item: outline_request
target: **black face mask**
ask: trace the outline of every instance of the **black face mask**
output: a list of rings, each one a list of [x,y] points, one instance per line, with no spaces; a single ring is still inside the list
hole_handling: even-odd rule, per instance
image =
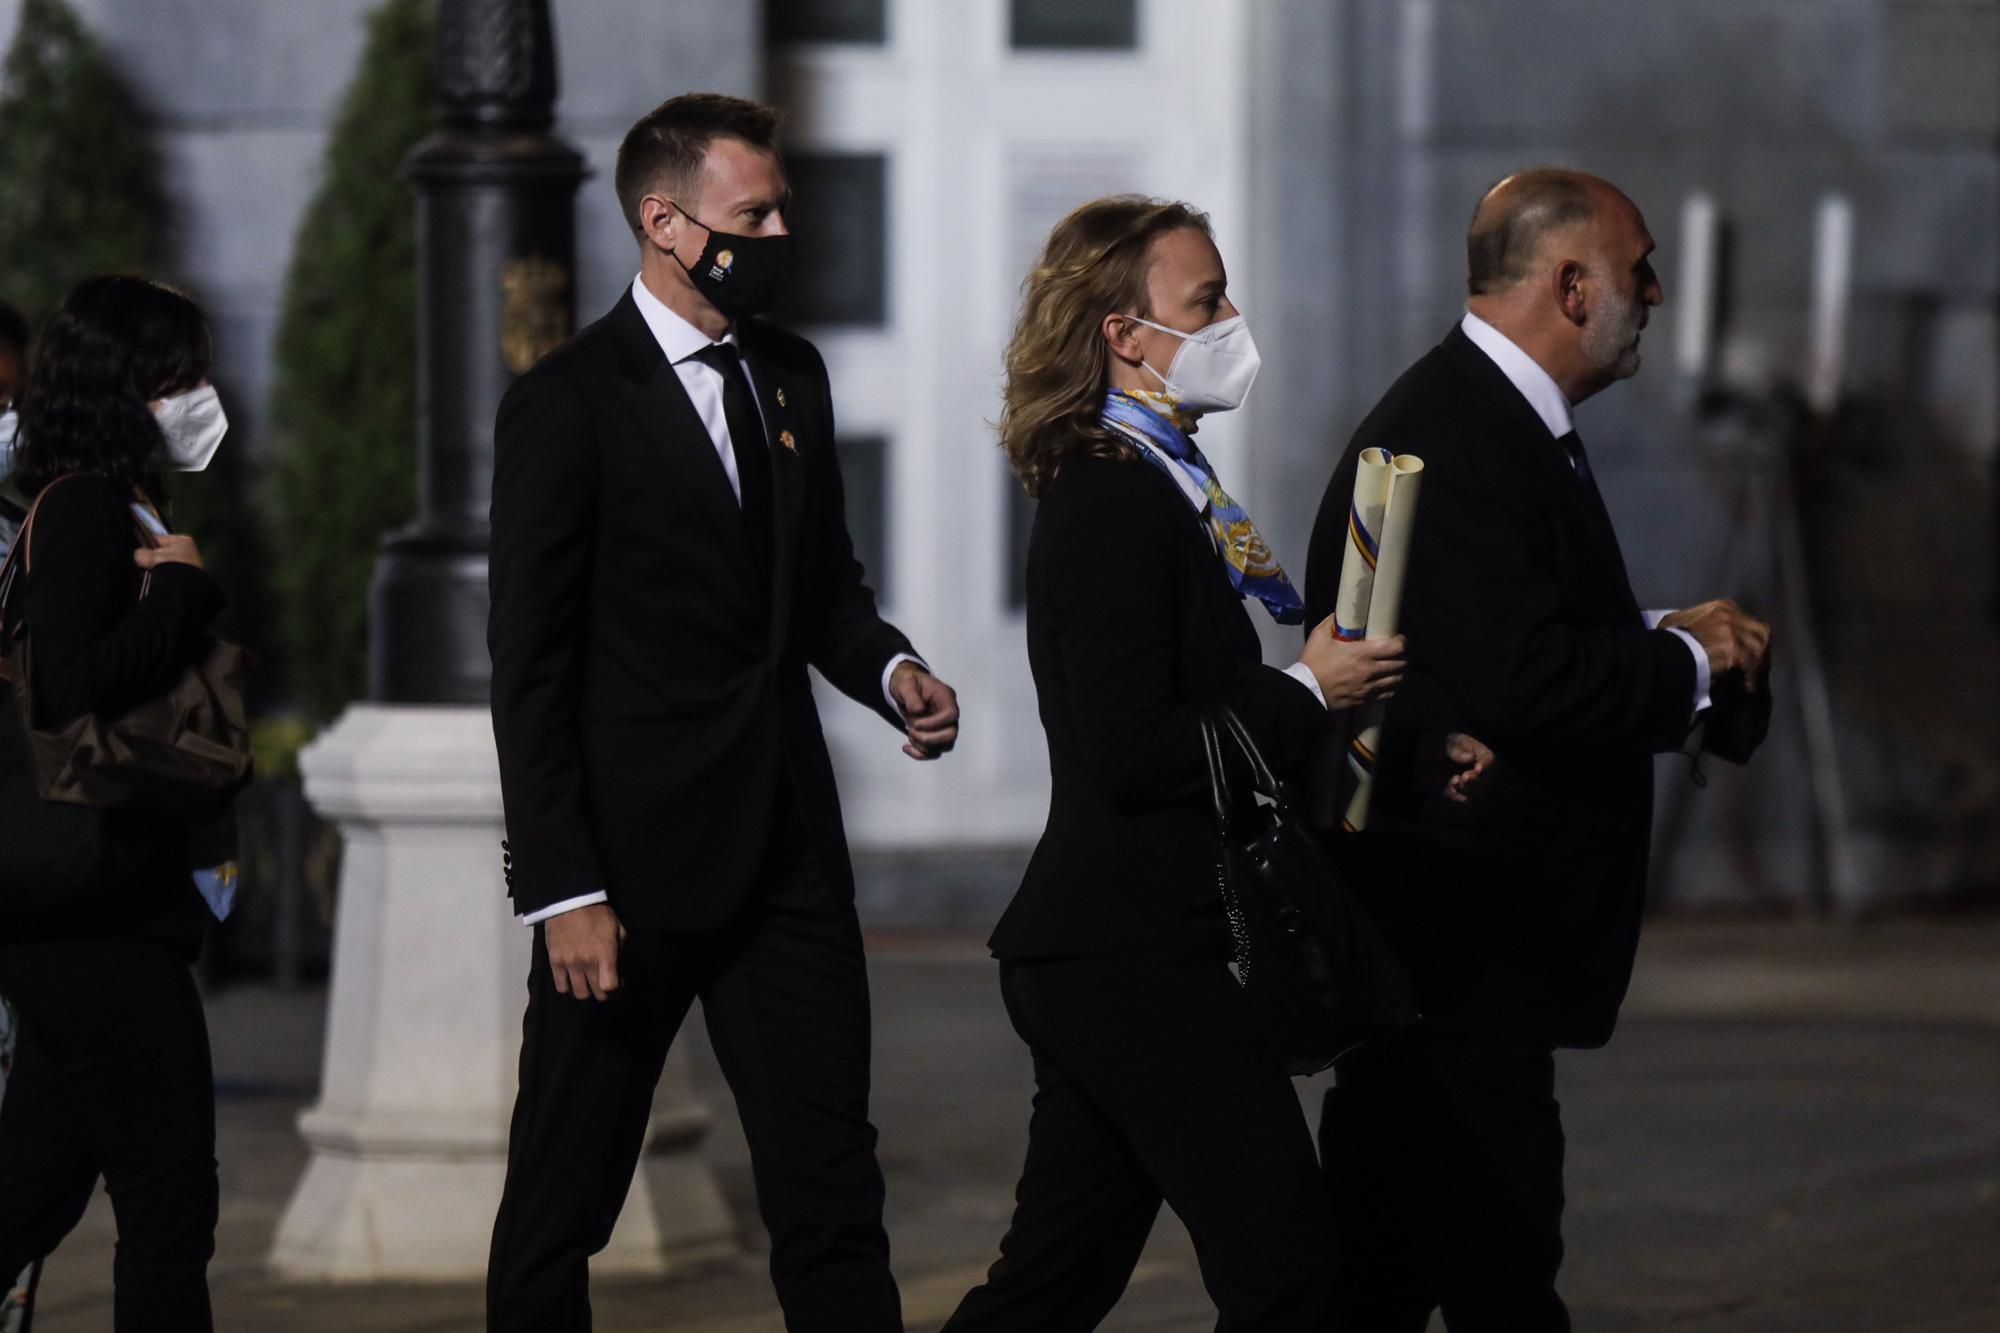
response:
[[[792,235],[750,236],[718,232],[675,204],[684,217],[707,230],[710,238],[694,266],[682,266],[698,291],[720,312],[733,319],[761,314],[773,305],[796,265],[796,247]]]

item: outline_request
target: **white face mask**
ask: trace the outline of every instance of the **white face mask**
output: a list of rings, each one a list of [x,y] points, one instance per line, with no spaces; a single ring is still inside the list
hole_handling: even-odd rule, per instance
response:
[[[228,428],[227,418],[214,386],[204,385],[160,401],[153,411],[166,443],[164,459],[168,466],[178,471],[201,472],[211,463]]]
[[[0,411],[0,482],[12,474],[18,433],[18,413],[11,409]]]
[[[1240,315],[1208,325],[1190,335],[1132,315],[1137,322],[1183,340],[1165,375],[1144,361],[1140,364],[1162,382],[1163,389],[1182,410],[1199,413],[1229,411],[1241,406],[1257,376],[1262,362],[1244,317]]]

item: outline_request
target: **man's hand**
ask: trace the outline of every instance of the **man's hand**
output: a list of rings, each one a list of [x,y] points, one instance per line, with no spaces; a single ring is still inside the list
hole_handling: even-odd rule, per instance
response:
[[[1462,733],[1451,733],[1445,739],[1445,758],[1456,769],[1446,783],[1445,796],[1454,803],[1468,804],[1474,789],[1496,761],[1493,752],[1480,741]]]
[[[899,663],[890,677],[889,692],[906,720],[906,741],[902,750],[914,760],[932,760],[952,750],[958,734],[959,712],[955,691],[915,662]]]
[[[607,1000],[619,988],[618,953],[626,932],[608,903],[595,903],[551,917],[544,924],[544,936],[557,992],[583,999]]]
[[[1729,672],[1741,670],[1746,690],[1755,693],[1766,669],[1771,633],[1771,626],[1748,615],[1730,599],[1719,599],[1668,615],[1660,621],[1660,628],[1684,630],[1695,638],[1707,655],[1712,676],[1719,678]]]

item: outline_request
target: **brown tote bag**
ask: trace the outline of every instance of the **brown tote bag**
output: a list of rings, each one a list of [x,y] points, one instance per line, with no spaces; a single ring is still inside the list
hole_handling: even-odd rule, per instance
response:
[[[169,691],[113,719],[88,713],[55,731],[39,728],[29,686],[31,646],[24,628],[10,616],[6,620],[4,676],[11,682],[37,788],[42,800],[114,810],[130,810],[204,818],[213,816],[251,776],[243,649],[211,638],[201,659],[186,668]],[[40,493],[0,571],[0,608],[10,602],[16,573],[31,571],[30,538],[42,498],[68,478],[59,478]],[[135,524],[145,544],[154,544],[151,534]],[[141,598],[150,591],[150,572],[142,584]]]

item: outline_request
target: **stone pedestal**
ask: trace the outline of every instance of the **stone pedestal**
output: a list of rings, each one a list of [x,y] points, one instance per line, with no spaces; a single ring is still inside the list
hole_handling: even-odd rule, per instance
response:
[[[344,1281],[481,1280],[504,1176],[508,1128],[515,1092],[531,935],[509,911],[501,874],[501,802],[489,715],[482,708],[357,705],[301,756],[306,793],[318,812],[341,827],[344,847],[321,1097],[299,1122],[312,1156],[277,1229],[269,1264],[285,1277]],[[609,1247],[593,1260],[594,1273],[654,1276],[732,1250],[733,1229],[717,1185],[698,1152],[711,1118],[690,1096],[685,1057],[676,1055],[662,1081],[652,1150],[668,1157],[637,1176]],[[670,1181],[674,1197],[658,1197],[650,1184]]]

